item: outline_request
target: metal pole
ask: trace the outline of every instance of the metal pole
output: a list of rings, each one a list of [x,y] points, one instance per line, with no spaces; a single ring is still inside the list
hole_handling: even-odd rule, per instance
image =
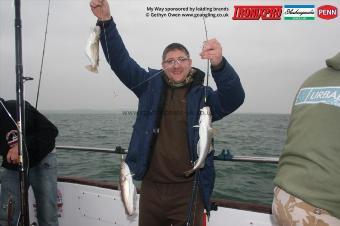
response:
[[[18,132],[19,140],[18,144],[19,158],[19,169],[20,181],[21,203],[21,209],[20,220],[19,224],[22,226],[29,226],[29,218],[28,195],[27,170],[27,159],[24,151],[25,125],[25,112],[24,89],[23,83],[24,83],[23,71],[22,58],[22,41],[21,26],[22,28],[21,19],[21,9],[20,11],[21,4],[20,0],[15,0],[15,39],[16,61],[16,90],[17,106],[16,104],[17,116]]]

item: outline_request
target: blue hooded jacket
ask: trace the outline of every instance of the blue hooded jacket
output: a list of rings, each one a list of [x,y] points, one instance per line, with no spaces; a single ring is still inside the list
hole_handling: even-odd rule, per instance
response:
[[[166,85],[161,75],[162,71],[151,69],[147,71],[139,66],[130,56],[120,36],[112,19],[111,20],[97,23],[101,28],[101,34],[100,41],[106,58],[112,69],[121,81],[131,90],[135,93],[139,100],[137,115],[132,134],[127,154],[126,161],[134,175],[134,179],[138,180],[142,180],[146,173],[150,163],[154,135],[159,127],[158,120],[162,99]],[[212,70],[212,75],[218,88],[215,92],[209,87],[207,87],[207,104],[210,108],[213,121],[221,119],[235,110],[243,103],[245,94],[239,78],[237,74],[228,62],[223,57],[223,67],[217,71]],[[191,87],[187,95],[187,126],[188,144],[191,158],[194,162],[197,158],[196,146],[199,139],[199,128],[193,126],[198,125],[201,107],[204,107],[204,100],[205,90],[203,84],[204,73],[200,71],[201,76],[194,76],[194,83]],[[206,211],[210,210],[209,201],[214,187],[215,173],[213,159],[213,152],[211,152],[206,159],[204,168],[201,169],[199,175],[199,185]]]

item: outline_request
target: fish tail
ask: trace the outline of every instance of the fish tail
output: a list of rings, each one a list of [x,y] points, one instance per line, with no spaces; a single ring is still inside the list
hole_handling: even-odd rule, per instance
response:
[[[192,169],[184,172],[185,177],[188,177],[192,175],[196,170],[195,168]]]
[[[90,65],[86,65],[85,68],[90,71],[96,73],[98,73],[98,71],[97,67]]]

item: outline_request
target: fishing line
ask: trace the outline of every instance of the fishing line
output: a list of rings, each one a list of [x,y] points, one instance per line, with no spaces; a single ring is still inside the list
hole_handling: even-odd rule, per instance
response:
[[[5,106],[1,100],[0,103],[7,114],[11,120],[15,125],[18,131],[19,129],[16,122],[13,118],[11,114],[10,114],[8,110]]]
[[[104,35],[105,49],[106,47],[107,56],[110,67],[111,65],[111,60],[110,53],[109,51],[107,38],[105,25],[104,22],[105,21],[101,21],[103,29]],[[117,123],[119,127],[118,130],[118,139],[119,139],[118,143],[121,147],[120,143],[121,144],[120,142],[122,141],[121,136],[121,128],[118,117],[117,118]],[[121,161],[124,161],[124,154],[121,154]],[[101,8],[102,14],[103,16],[103,7]]]
[[[106,49],[108,60],[110,66],[111,68],[111,62],[110,53],[108,47],[107,37],[106,33],[105,24],[103,20],[103,17],[101,21],[100,21],[102,25],[104,34],[105,47]],[[103,16],[103,1],[101,1],[101,13]]]
[[[209,77],[209,72],[210,64],[209,66],[210,62],[208,58],[207,61],[207,71],[206,75],[207,79],[206,78],[205,94],[204,101],[206,105],[207,99],[207,89]],[[203,19],[205,31],[206,43],[208,40],[208,35],[206,23],[205,18],[204,16]]]
[[[137,86],[132,87],[131,90],[135,89],[145,83],[149,81],[164,71],[168,69],[168,67],[164,69],[162,69],[154,74],[152,76],[136,85]]]
[[[150,77],[148,79],[144,80],[131,88],[129,89],[133,90],[137,88],[145,83],[149,81],[164,71],[168,69],[168,67],[163,69],[158,72],[157,72]],[[104,23],[105,22],[101,22],[103,23],[104,39],[105,43],[106,51],[108,55],[109,66],[110,65],[111,67],[110,53],[109,53],[107,41],[105,28]]]
[[[107,39],[106,30],[104,24],[104,23],[105,22],[101,21],[103,29],[104,35],[105,46],[107,54],[109,65],[111,66],[110,52],[109,52]],[[139,83],[131,88],[129,89],[133,90],[137,88],[145,83],[149,81],[161,73],[169,68],[168,66],[167,68],[165,68],[154,74],[152,76],[145,80]],[[103,13],[103,8],[101,8],[102,10],[102,15]]]
[[[109,53],[107,40],[106,31],[104,21],[101,21],[102,23],[103,30],[104,34],[104,38],[106,50],[108,58],[109,63],[110,67],[111,65],[110,53]],[[103,8],[102,9],[103,11]]]
[[[104,38],[105,46],[107,54],[108,60],[109,65],[111,66],[111,62],[110,53],[108,47],[108,45],[106,33],[105,24],[103,20],[103,18],[100,18],[102,19],[98,21],[101,23],[103,30],[104,34]],[[121,140],[120,137],[120,126],[118,118],[117,117],[117,122],[119,126],[119,130],[118,132],[119,140]],[[101,13],[103,16],[103,1],[101,1]],[[123,160],[123,155],[121,156],[122,158]]]
[[[194,213],[193,212],[193,217],[192,224],[195,225],[196,218],[197,206],[198,193],[196,190],[195,194],[196,192],[195,197],[195,202],[194,200],[195,203],[193,211]]]
[[[40,89],[42,74],[43,65],[44,61],[45,51],[47,36],[48,24],[49,20],[50,4],[50,0],[49,0],[48,4],[48,8],[46,21],[45,34],[43,48],[41,63],[39,79],[38,86],[36,101],[35,107],[37,110],[38,106],[38,103],[39,99]]]
[[[116,117],[116,123],[118,126],[118,146],[121,147],[122,147],[122,143],[121,130],[121,125],[120,121],[118,117]],[[124,155],[122,152],[121,157],[121,161],[124,161]]]
[[[197,170],[195,173],[195,179],[193,183],[192,194],[191,199],[189,205],[188,216],[186,225],[189,226],[191,226],[192,223],[195,222],[197,206],[197,199],[198,193],[197,191],[198,187],[199,173]],[[205,105],[207,102],[207,91],[209,74],[210,62],[208,58],[207,61],[207,70],[206,77],[207,75],[206,85],[204,88],[204,99]],[[205,33],[206,43],[208,40],[208,35],[205,18],[204,16],[203,18]],[[192,210],[194,210],[193,216],[192,214]],[[205,48],[205,47],[206,46],[202,47]]]
[[[189,203],[188,209],[188,213],[187,217],[186,224],[185,226],[191,226],[193,222],[195,219],[195,214],[197,207],[197,197],[196,199],[198,186],[199,175],[199,171],[196,171],[194,175],[194,179],[193,184],[191,196]],[[192,216],[192,212],[194,208],[194,216]]]
[[[105,24],[103,20],[103,19],[100,21],[103,29],[104,35],[105,48],[107,53],[108,62],[111,68],[111,60],[110,53],[109,51],[107,38]],[[118,117],[117,118],[117,123],[119,127],[118,130],[118,137],[119,141],[118,145],[120,143],[122,139],[121,138],[121,129]],[[124,161],[124,154],[121,154],[121,161]],[[101,13],[103,16],[103,5],[101,5]],[[101,2],[102,4],[104,3],[102,2]]]

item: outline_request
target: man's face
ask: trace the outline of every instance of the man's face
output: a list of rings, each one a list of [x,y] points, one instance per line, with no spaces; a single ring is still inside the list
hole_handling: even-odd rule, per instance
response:
[[[167,77],[172,81],[176,82],[176,83],[184,81],[189,73],[191,68],[192,62],[192,61],[183,51],[176,49],[171,51],[170,51],[166,54],[165,59],[162,63],[162,66]]]

